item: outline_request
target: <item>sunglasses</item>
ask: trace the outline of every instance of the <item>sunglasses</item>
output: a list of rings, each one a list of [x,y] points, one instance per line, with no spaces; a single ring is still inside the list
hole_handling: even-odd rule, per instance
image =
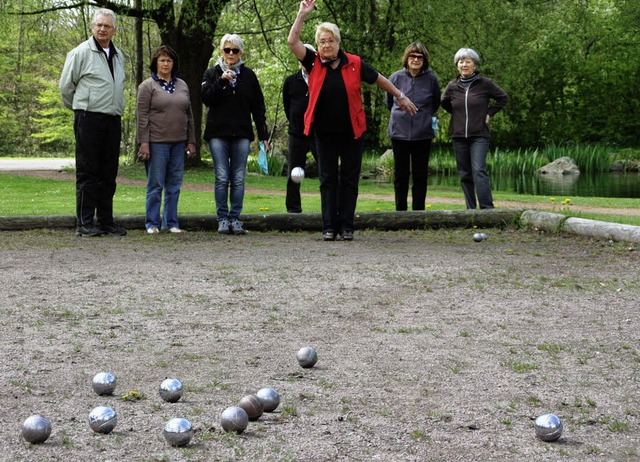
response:
[[[411,54],[407,56],[409,57],[407,58],[417,60],[423,60],[425,56],[416,54]]]
[[[223,52],[227,54],[239,54],[241,50],[238,48],[223,48]]]

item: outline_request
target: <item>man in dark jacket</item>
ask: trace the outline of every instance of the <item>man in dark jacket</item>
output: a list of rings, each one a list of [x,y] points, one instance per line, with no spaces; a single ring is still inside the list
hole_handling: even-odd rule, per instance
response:
[[[282,95],[284,111],[288,120],[288,174],[286,198],[286,208],[289,213],[302,213],[300,190],[300,184],[293,181],[291,177],[292,170],[297,167],[306,168],[307,154],[310,150],[317,164],[316,140],[312,131],[309,136],[304,134],[304,115],[307,108],[309,99],[308,82],[308,75],[303,67],[298,71],[287,77],[284,82]],[[304,45],[315,52],[314,46]]]

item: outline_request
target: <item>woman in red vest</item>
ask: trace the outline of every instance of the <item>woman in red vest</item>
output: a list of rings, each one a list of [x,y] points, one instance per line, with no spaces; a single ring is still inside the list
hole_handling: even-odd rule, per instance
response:
[[[366,129],[366,119],[361,97],[361,81],[376,85],[396,98],[399,108],[415,115],[417,107],[387,79],[356,55],[346,53],[340,49],[341,38],[339,28],[333,23],[322,23],[317,27],[315,36],[318,51],[314,52],[306,48],[300,38],[305,19],[314,9],[316,0],[302,0],[296,19],[289,34],[288,43],[293,53],[301,62],[309,74],[309,103],[305,116],[305,135],[309,135],[312,123],[316,136],[319,170],[323,231],[323,241],[334,241],[338,236],[347,241],[353,240],[354,222],[363,149],[362,137]]]

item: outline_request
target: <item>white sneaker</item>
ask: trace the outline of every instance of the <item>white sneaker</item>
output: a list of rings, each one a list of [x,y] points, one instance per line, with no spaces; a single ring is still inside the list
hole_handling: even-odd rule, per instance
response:
[[[147,228],[146,232],[151,235],[153,234],[157,234],[159,233],[159,229],[155,227],[149,227],[151,228]]]
[[[171,227],[169,230],[170,233],[185,233],[186,231],[181,229],[177,227]]]

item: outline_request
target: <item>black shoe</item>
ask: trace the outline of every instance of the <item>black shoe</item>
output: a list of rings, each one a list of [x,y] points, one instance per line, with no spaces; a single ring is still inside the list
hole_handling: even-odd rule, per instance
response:
[[[88,225],[84,226],[76,226],[76,236],[81,237],[94,237],[101,236],[106,233],[102,230],[98,228],[93,225]]]
[[[105,234],[109,234],[123,236],[127,234],[127,230],[124,228],[114,224],[110,225],[101,225],[100,228],[103,232]]]
[[[322,237],[323,241],[333,241],[337,238],[336,237],[333,231],[326,231],[325,233],[324,231]]]
[[[345,230],[341,232],[341,240],[346,241],[353,241],[354,237],[354,235],[353,231]]]

